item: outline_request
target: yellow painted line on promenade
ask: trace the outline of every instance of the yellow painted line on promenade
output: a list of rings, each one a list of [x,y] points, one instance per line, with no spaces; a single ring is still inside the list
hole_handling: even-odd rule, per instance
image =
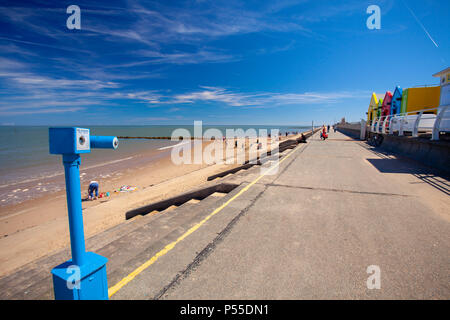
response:
[[[157,253],[151,258],[121,280],[117,284],[112,287],[108,289],[108,293],[109,297],[113,296],[116,293],[123,287],[131,281],[138,275],[154,263],[161,257],[173,249],[176,245],[198,229],[213,216],[218,213],[246,191],[263,177],[273,170],[273,169],[278,167],[281,163],[292,155],[297,148],[286,155],[283,159],[279,161],[277,165],[272,167],[259,176],[251,182],[235,195],[219,207],[198,223],[192,227],[185,233],[176,240],[167,245],[161,250]]]

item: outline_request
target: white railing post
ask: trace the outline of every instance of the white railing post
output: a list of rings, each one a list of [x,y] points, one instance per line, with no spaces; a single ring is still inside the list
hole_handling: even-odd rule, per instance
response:
[[[391,116],[387,115],[383,124],[383,133],[387,134],[388,133],[386,129],[386,127],[389,123],[390,126],[390,117]]]
[[[418,128],[420,121],[420,120],[422,116],[423,112],[422,110],[416,118],[413,129],[412,136],[414,137],[418,137]]]
[[[442,108],[438,113],[437,118],[436,116],[435,122],[433,127],[432,136],[431,140],[439,140],[440,124],[441,121],[447,108],[450,106],[448,105],[446,105],[442,107]]]
[[[393,133],[393,121],[396,115],[392,115],[394,116],[390,117],[389,126],[389,134],[392,135]]]
[[[399,134],[397,135],[402,136],[403,136],[403,125],[405,117],[406,116],[402,116],[400,120],[400,123]]]

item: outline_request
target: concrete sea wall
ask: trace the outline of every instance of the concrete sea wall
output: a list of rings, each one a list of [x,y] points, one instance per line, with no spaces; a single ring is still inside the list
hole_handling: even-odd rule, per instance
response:
[[[389,135],[383,135],[384,137],[381,147],[384,150],[405,156],[420,162],[431,167],[436,168],[450,174],[450,141],[432,141],[428,138],[401,137]]]

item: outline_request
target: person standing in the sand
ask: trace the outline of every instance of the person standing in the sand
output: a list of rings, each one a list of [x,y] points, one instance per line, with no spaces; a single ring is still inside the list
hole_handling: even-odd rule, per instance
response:
[[[96,200],[98,196],[99,184],[97,181],[91,181],[88,188],[88,199],[91,200]],[[95,193],[95,198],[94,195],[94,191]]]

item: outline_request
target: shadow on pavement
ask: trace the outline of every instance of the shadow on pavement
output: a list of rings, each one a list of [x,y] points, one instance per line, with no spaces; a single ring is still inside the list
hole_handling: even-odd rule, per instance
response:
[[[398,156],[385,151],[380,148],[372,147],[362,142],[362,146],[382,159],[367,159],[367,161],[373,165],[378,171],[385,173],[402,173],[411,174],[417,178],[423,183],[426,183],[447,195],[450,195],[450,184],[448,175],[434,168],[423,165],[419,162],[406,157]]]

